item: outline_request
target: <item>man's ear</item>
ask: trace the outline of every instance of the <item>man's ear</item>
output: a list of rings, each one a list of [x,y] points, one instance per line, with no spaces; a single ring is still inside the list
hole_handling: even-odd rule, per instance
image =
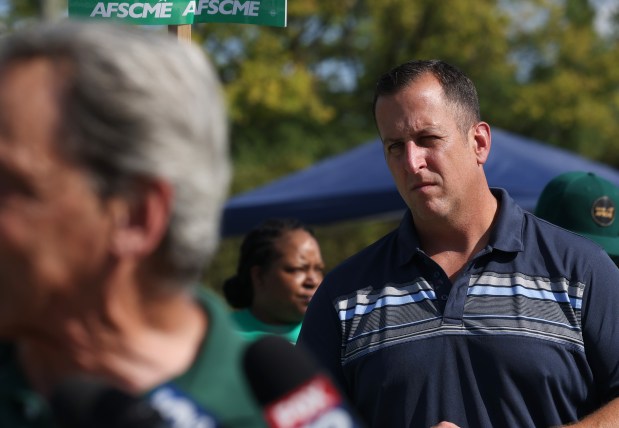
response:
[[[488,158],[490,152],[491,144],[491,135],[490,126],[485,122],[479,122],[473,126],[471,131],[473,135],[472,136],[478,165],[484,165]]]
[[[113,221],[113,234],[112,249],[113,253],[120,257],[132,257],[141,258],[146,257],[154,253],[161,243],[169,225],[173,196],[173,190],[170,184],[161,180],[141,180],[127,197],[115,197],[109,200],[109,207]]]

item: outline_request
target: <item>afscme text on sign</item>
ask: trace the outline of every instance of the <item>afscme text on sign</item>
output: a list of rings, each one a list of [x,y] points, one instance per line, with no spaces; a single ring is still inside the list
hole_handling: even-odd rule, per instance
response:
[[[69,16],[74,18],[123,21],[129,24],[148,25],[188,24],[206,22],[240,23],[273,26],[286,26],[286,0],[126,0],[122,1],[80,0],[69,0]]]

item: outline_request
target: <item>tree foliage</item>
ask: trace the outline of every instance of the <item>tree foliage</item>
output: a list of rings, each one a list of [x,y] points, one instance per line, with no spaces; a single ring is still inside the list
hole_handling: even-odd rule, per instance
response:
[[[31,24],[35,24],[37,20],[41,17],[45,0],[13,0],[6,2],[6,6],[3,10],[4,14],[0,14],[0,33],[12,31],[17,26]]]
[[[616,38],[599,35],[594,26],[595,12],[587,0],[567,0],[565,4],[547,3],[547,15],[543,21],[534,31],[524,32],[514,40],[514,49],[527,50],[531,69],[528,76],[519,86],[511,106],[512,119],[510,126],[512,130],[536,137],[546,142],[572,150],[588,157],[619,166],[619,145],[617,139],[619,132],[619,71],[616,66],[619,60],[619,45]]]

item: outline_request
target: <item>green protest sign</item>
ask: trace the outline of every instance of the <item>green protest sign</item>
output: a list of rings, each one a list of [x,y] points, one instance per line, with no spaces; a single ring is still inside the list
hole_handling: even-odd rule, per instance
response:
[[[109,20],[119,21],[136,25],[178,25],[198,23],[238,23],[271,26],[285,27],[287,15],[287,0],[120,0],[114,1],[104,0],[69,0],[69,17],[82,19]]]

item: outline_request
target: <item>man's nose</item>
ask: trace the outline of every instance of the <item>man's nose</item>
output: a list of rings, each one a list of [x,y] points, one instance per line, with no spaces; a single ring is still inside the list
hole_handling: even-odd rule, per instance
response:
[[[426,167],[425,150],[412,142],[408,142],[406,145],[406,158],[407,168],[410,172],[415,173],[422,169]]]

